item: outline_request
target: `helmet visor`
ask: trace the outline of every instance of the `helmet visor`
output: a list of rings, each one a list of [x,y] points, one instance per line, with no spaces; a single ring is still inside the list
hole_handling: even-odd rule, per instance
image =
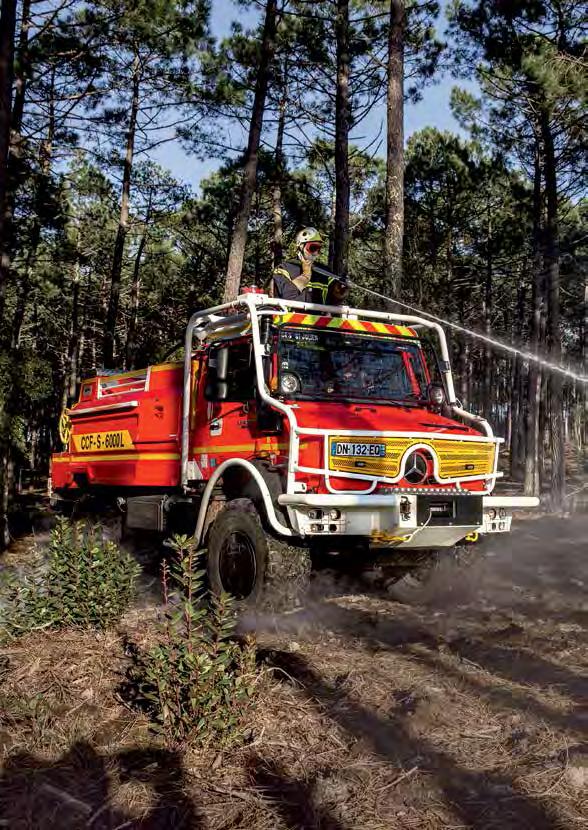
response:
[[[306,243],[304,247],[306,252],[310,254],[318,254],[322,247],[322,243],[317,241],[315,242],[310,242]]]

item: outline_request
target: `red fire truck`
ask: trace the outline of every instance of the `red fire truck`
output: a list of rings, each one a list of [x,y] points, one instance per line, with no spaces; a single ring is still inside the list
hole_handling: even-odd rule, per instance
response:
[[[166,363],[116,375],[100,375],[82,383],[78,402],[61,416],[60,434],[66,448],[52,458],[52,489],[59,499],[77,499],[89,493],[120,505],[126,526],[168,533],[189,528],[206,552],[207,569],[213,590],[225,589],[242,601],[257,602],[270,591],[288,597],[298,592],[307,577],[311,553],[350,555],[367,560],[376,556],[401,569],[419,566],[431,552],[450,551],[458,544],[482,534],[510,531],[512,508],[536,506],[538,499],[493,496],[501,438],[495,437],[487,421],[464,410],[456,399],[444,329],[429,319],[347,307],[334,307],[273,299],[258,293],[247,293],[231,303],[194,313],[187,326],[183,362]],[[426,358],[434,341],[435,366]]]

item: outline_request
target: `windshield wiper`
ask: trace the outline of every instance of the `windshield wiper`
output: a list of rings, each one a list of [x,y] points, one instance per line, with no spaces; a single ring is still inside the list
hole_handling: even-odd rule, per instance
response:
[[[369,401],[384,405],[389,405],[412,408],[418,408],[420,404],[416,401],[395,399],[380,399],[376,398]]]
[[[314,399],[323,400],[335,400],[341,402],[359,403],[367,405],[373,404],[390,405],[403,407],[416,408],[420,404],[414,401],[396,399],[380,398],[370,398],[351,396],[338,396],[331,395],[327,397],[312,398]]]

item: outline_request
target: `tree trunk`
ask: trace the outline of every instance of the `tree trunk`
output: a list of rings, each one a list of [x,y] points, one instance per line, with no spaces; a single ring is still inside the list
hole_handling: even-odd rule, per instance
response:
[[[349,30],[349,0],[337,0],[336,25],[335,23],[337,72],[336,79],[335,144],[335,210],[333,264],[334,272],[343,276],[347,275],[348,264],[350,191],[349,164],[348,148],[351,117],[350,108],[350,89],[349,85],[350,69]]]
[[[10,141],[12,106],[12,90],[14,75],[14,60],[17,0],[2,0],[0,15],[0,322],[3,317],[10,263],[10,248],[7,237],[7,232],[11,219],[8,209],[8,161]],[[0,481],[5,478],[0,470]]]
[[[273,267],[277,267],[283,258],[283,233],[282,210],[282,190],[284,171],[283,141],[285,126],[286,102],[287,96],[286,77],[287,65],[285,67],[282,93],[279,104],[279,113],[277,129],[274,161],[275,167],[274,178],[272,186],[273,243]]]
[[[31,229],[31,234],[29,240],[29,247],[22,276],[16,280],[16,301],[12,325],[12,332],[10,342],[10,351],[20,348],[21,344],[22,330],[25,316],[27,299],[30,293],[35,260],[40,241],[41,227],[37,213]]]
[[[516,355],[512,357],[509,375],[510,375],[509,403],[508,412],[506,446],[509,448],[511,477],[515,478],[518,476],[517,463],[519,455],[519,438],[520,434],[517,428],[518,419],[520,414],[520,400],[516,394],[518,386],[518,378],[522,368]]]
[[[548,338],[550,359],[555,364],[561,364],[560,301],[560,274],[559,270],[560,248],[558,218],[558,196],[556,159],[552,132],[548,114],[544,111],[541,115],[541,126],[544,151],[543,168],[546,198],[545,244],[544,248],[548,294]],[[565,442],[563,416],[563,387],[561,375],[553,372],[550,376],[550,400],[549,423],[551,458],[551,501],[553,509],[560,509],[564,506],[565,492]]]
[[[461,366],[460,379],[460,395],[462,404],[465,409],[471,408],[470,394],[471,380],[471,370],[470,343],[468,338],[464,337],[462,344],[462,349],[460,355]]]
[[[512,416],[511,433],[511,468],[514,472],[514,477],[521,481],[524,477],[525,460],[525,368],[521,359],[516,354],[513,358],[513,369],[511,383],[505,386],[502,397],[509,398],[511,402],[510,411]],[[522,333],[524,326],[526,291],[525,285],[521,283],[517,290],[517,297],[516,312],[514,316],[514,325],[513,340],[517,340],[517,333]],[[486,363],[492,359],[492,353],[486,352],[485,357]],[[494,375],[497,379],[500,374],[498,370]]]
[[[533,203],[533,276],[532,311],[530,333],[530,351],[538,355],[544,307],[545,285],[541,242],[543,205],[541,183],[541,164],[540,149],[537,145],[535,157]],[[528,495],[540,495],[539,458],[539,415],[541,399],[541,370],[538,364],[531,360],[529,365],[527,392],[527,403],[525,417],[525,453],[524,492]]]
[[[585,461],[588,453],[588,384],[584,384],[580,392],[580,397],[583,407],[583,426],[581,430],[581,437],[583,457]],[[582,340],[582,366],[585,368],[588,364],[588,272],[586,272],[584,294],[584,310]]]
[[[513,424],[516,423],[519,416],[520,404],[520,399],[513,394],[516,388],[517,374],[520,371],[516,355],[510,361],[510,368],[508,374],[510,377],[510,387],[506,386],[505,391],[508,404],[506,423],[505,446],[509,449],[511,464],[511,474],[513,467],[513,463],[517,441],[517,431],[513,429]]]
[[[267,0],[259,64],[257,75],[247,148],[245,155],[239,205],[233,229],[228,260],[227,271],[224,294],[224,302],[230,302],[238,297],[246,244],[248,224],[257,176],[258,155],[267,91],[270,78],[275,48],[277,0]]]
[[[510,392],[513,402],[512,442],[511,459],[511,467],[513,471],[513,477],[523,481],[525,470],[525,377],[524,366],[520,358],[515,356],[516,372]]]
[[[48,104],[47,136],[41,143],[39,158],[40,171],[36,180],[33,205],[34,209],[33,222],[28,243],[28,248],[24,272],[18,283],[16,303],[12,329],[11,348],[14,349],[20,346],[22,330],[25,316],[27,300],[30,296],[38,248],[41,240],[42,220],[46,195],[49,189],[54,137],[55,137],[55,81],[56,71],[54,67],[51,72],[50,93]]]
[[[384,263],[386,291],[391,297],[400,296],[402,273],[404,218],[404,132],[403,115],[404,93],[404,46],[406,17],[404,0],[390,0],[390,22],[388,44],[387,87],[387,159],[385,192],[386,200],[384,251]]]
[[[27,85],[30,74],[29,33],[31,25],[30,14],[31,0],[23,0],[21,10],[21,22],[18,41],[18,57],[15,62],[14,95],[11,118],[12,130],[12,136],[10,154],[18,158],[22,155],[23,146],[23,139],[21,134]]]
[[[484,286],[483,314],[484,332],[487,337],[491,336],[492,316],[493,270],[492,241],[492,224],[491,207],[488,202],[487,209],[487,231],[486,254],[486,270]],[[484,411],[490,412],[492,404],[493,372],[493,354],[489,347],[484,347],[485,368],[482,380],[482,398]]]
[[[141,262],[147,238],[147,230],[151,207],[151,194],[145,222],[145,227],[138,246],[134,262],[130,301],[131,303],[130,315],[125,352],[125,369],[128,370],[135,368],[137,345],[136,341],[140,290],[140,276]]]
[[[335,223],[336,201],[336,189],[333,182],[331,192],[329,216],[329,235],[328,258],[328,265],[330,270],[334,271],[334,257],[335,235]]]
[[[2,0],[0,15],[0,331],[5,330],[3,323],[7,287],[10,274],[10,261],[12,245],[15,186],[11,172],[11,129],[16,136],[20,134],[23,109],[25,83],[22,68],[26,63],[25,54],[28,50],[28,35],[30,2],[24,1],[22,7],[22,22],[19,40],[20,48],[20,73],[17,79],[17,87],[14,105],[12,99],[12,88],[15,76],[14,65],[16,18],[16,0]],[[10,538],[8,520],[8,515],[13,487],[14,465],[11,429],[19,409],[16,378],[10,371],[2,404],[3,426],[0,432],[0,550],[8,544]],[[16,351],[13,356],[14,368],[18,369],[19,355]]]
[[[547,376],[542,378],[539,417],[538,440],[538,456],[539,478],[541,487],[546,480],[547,467],[546,456],[547,445],[546,436],[548,433],[548,416],[550,404],[550,389]]]
[[[80,305],[79,299],[80,289],[80,270],[79,257],[77,257],[74,266],[72,281],[72,297],[70,327],[64,371],[64,379],[62,397],[62,410],[75,398],[77,383],[80,336],[80,321],[79,317]]]
[[[123,258],[128,225],[131,182],[139,102],[141,75],[141,66],[138,54],[136,53],[133,64],[132,93],[131,107],[126,142],[126,151],[123,169],[123,177],[121,201],[119,220],[114,247],[111,271],[110,294],[103,335],[103,361],[105,368],[113,368],[114,364],[116,325],[118,315]]]
[[[260,278],[261,268],[261,253],[259,228],[260,222],[260,195],[258,190],[254,194],[253,221],[256,232],[254,238],[254,285],[258,284]]]

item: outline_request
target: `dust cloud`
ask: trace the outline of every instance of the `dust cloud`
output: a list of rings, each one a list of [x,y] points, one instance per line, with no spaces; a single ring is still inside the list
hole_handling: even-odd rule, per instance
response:
[[[371,629],[382,624],[379,618],[390,610],[400,627],[402,618],[407,624],[416,612],[420,620],[434,623],[437,630],[452,634],[466,618],[523,615],[527,619],[568,622],[572,625],[588,626],[588,514],[577,514],[567,518],[545,517],[514,522],[512,533],[495,535],[468,549],[467,562],[454,559],[449,553],[422,581],[411,578],[390,585],[377,569],[354,577],[333,570],[314,573],[310,588],[298,609],[280,614],[246,612],[240,617],[239,631],[306,639],[319,633],[344,632],[349,636],[361,637],[366,633],[350,623],[349,607],[372,604],[373,617],[360,617]]]

